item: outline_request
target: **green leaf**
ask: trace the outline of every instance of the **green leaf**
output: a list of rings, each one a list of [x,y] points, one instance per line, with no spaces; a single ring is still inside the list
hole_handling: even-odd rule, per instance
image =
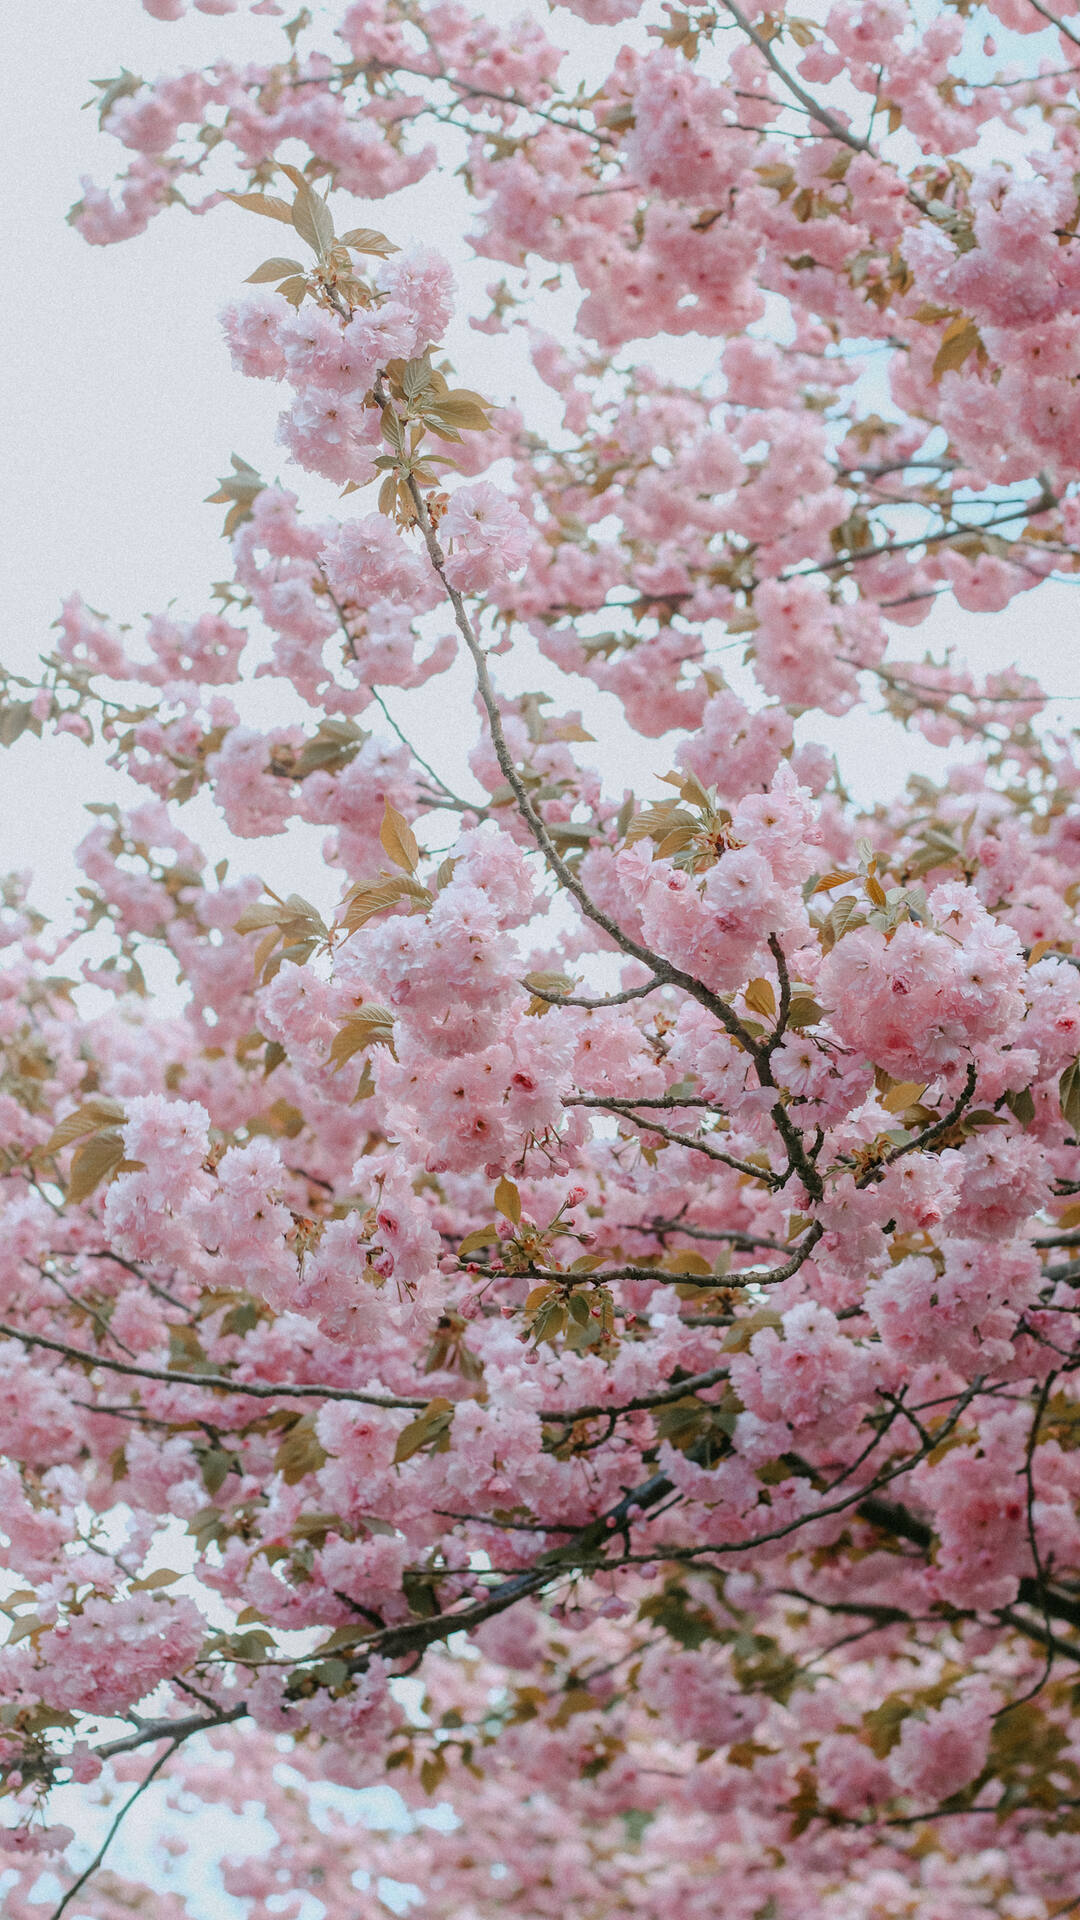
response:
[[[886,1697],[880,1706],[863,1714],[862,1725],[868,1736],[871,1750],[879,1760],[883,1760],[900,1739],[904,1720],[913,1712],[912,1703],[899,1694],[894,1693]]]
[[[522,1206],[519,1190],[513,1182],[502,1176],[495,1189],[494,1202],[497,1211],[515,1226],[520,1224],[522,1213]]]
[[[788,1013],[788,1027],[798,1030],[815,1025],[823,1018],[825,1010],[810,995],[794,995],[791,1000]]]
[[[76,1150],[70,1165],[66,1198],[75,1204],[89,1198],[99,1184],[119,1168],[124,1159],[124,1144],[119,1132],[107,1131],[96,1133]]]
[[[412,359],[405,364],[401,372],[400,381],[401,390],[407,402],[411,405],[434,390],[435,375],[427,352],[423,356]]]
[[[224,196],[243,208],[275,219],[286,224],[293,224],[292,210],[286,202],[275,197],[256,192],[246,193],[226,192]]]
[[[104,1096],[98,1096],[84,1104],[58,1124],[42,1150],[46,1154],[54,1154],[78,1139],[125,1122],[126,1113],[118,1102]]]
[[[639,1606],[638,1615],[640,1619],[652,1621],[680,1645],[690,1651],[697,1651],[706,1640],[724,1638],[724,1632],[705,1608],[693,1605],[687,1590],[679,1584],[672,1584],[659,1594],[650,1597]]]
[[[936,382],[948,370],[960,370],[970,355],[974,353],[982,356],[985,352],[980,334],[973,320],[960,313],[946,328],[933,364],[931,377]]]
[[[304,1415],[294,1426],[279,1446],[274,1461],[275,1469],[280,1472],[287,1485],[295,1485],[309,1474],[319,1470],[326,1462],[329,1456],[319,1440],[314,1427],[314,1415]]]
[[[25,1638],[42,1631],[44,1622],[35,1614],[20,1617],[13,1625],[5,1645],[10,1647]]]
[[[340,1658],[332,1658],[320,1662],[309,1671],[318,1686],[332,1689],[343,1686],[349,1677],[349,1668],[347,1662]]]
[[[385,810],[380,832],[380,841],[389,858],[398,866],[410,874],[414,873],[419,862],[419,846],[406,819],[387,800],[384,804]]]
[[[186,1323],[174,1323],[169,1326],[169,1371],[185,1371],[207,1367],[208,1359],[194,1328]]]
[[[323,256],[333,247],[335,239],[333,220],[326,202],[316,194],[305,176],[296,168],[290,165],[283,165],[282,170],[296,186],[296,197],[290,212],[290,219],[296,230],[318,255]]]
[[[221,1335],[241,1337],[259,1324],[260,1315],[258,1306],[254,1300],[248,1299],[231,1308],[221,1321]]]
[[[385,257],[400,250],[398,246],[377,230],[358,227],[349,230],[338,237],[339,244],[357,252]]]
[[[90,84],[99,90],[100,98],[83,103],[85,108],[96,107],[98,114],[98,126],[103,131],[105,121],[112,106],[121,99],[138,92],[144,84],[140,77],[123,68],[118,76],[99,80],[91,80]]]
[[[440,1396],[430,1402],[424,1410],[399,1433],[395,1447],[394,1464],[404,1463],[420,1450],[430,1447],[437,1452],[449,1451],[450,1431],[454,1415],[454,1404]]]
[[[568,975],[551,971],[535,971],[524,975],[522,984],[529,989],[532,997],[525,1010],[527,1015],[541,1017],[550,1012],[553,1004],[551,996],[559,998],[573,991],[576,981]]]
[[[371,1070],[370,1059],[365,1059],[360,1079],[351,1104],[355,1105],[372,1096],[375,1091],[375,1083]]]
[[[491,1244],[499,1242],[498,1228],[492,1224],[473,1231],[464,1238],[460,1244],[458,1251],[460,1258],[465,1258]]]
[[[289,41],[291,46],[295,47],[296,41],[300,33],[312,24],[312,16],[310,9],[304,5],[294,18],[286,24],[282,30]]]
[[[348,1019],[335,1036],[330,1052],[329,1059],[336,1073],[355,1053],[373,1045],[384,1045],[396,1059],[393,1037],[394,1017],[390,1010],[375,1003],[368,1003]]]
[[[286,917],[280,903],[256,902],[245,909],[234,924],[235,931],[242,934],[271,927],[278,927]]]
[[[1059,1084],[1059,1094],[1061,1113],[1075,1134],[1080,1132],[1080,1061],[1074,1061],[1061,1076]]]
[[[386,881],[355,889],[348,897],[341,923],[347,933],[354,933],[371,918],[395,904],[404,896],[407,890],[403,880],[393,878]]]
[[[491,430],[493,424],[486,411],[480,396],[461,390],[432,400],[424,409],[424,413],[434,432],[440,433],[441,429],[448,429],[441,437],[459,437],[460,430],[484,431]]]
[[[7,747],[13,746],[28,728],[40,733],[40,722],[35,726],[31,704],[25,701],[18,701],[7,705],[0,713],[0,745]]]
[[[135,1592],[152,1591],[166,1587],[173,1584],[182,1577],[180,1573],[167,1568],[162,1568],[156,1570],[143,1578],[131,1582],[131,1591]]]
[[[738,1319],[725,1335],[722,1344],[724,1352],[746,1352],[755,1334],[767,1328],[779,1328],[782,1324],[782,1317],[774,1308],[758,1307],[749,1314]]]
[[[746,1006],[766,1019],[774,1019],[776,1012],[776,1003],[774,991],[770,982],[764,977],[752,979],[742,993]],[[663,845],[659,851],[664,851]]]
[[[1005,1094],[1005,1102],[1017,1121],[1026,1128],[1035,1119],[1035,1104],[1031,1087],[1016,1091],[1010,1091]]]
[[[392,405],[387,404],[381,411],[381,428],[383,435],[399,455],[404,456],[405,448],[403,424]]]
[[[232,1453],[216,1447],[207,1450],[202,1454],[200,1462],[201,1477],[206,1490],[211,1497],[217,1494],[236,1464],[236,1456]]]
[[[303,275],[297,275],[281,281],[278,286],[277,291],[293,305],[294,309],[298,310],[309,291],[307,280]]]
[[[301,263],[290,258],[276,255],[264,262],[247,277],[247,283],[254,284],[277,281],[295,274],[304,275],[304,269]]]
[[[537,1311],[532,1330],[533,1338],[536,1345],[552,1342],[565,1331],[568,1319],[568,1309],[559,1297],[553,1296],[544,1302]]]

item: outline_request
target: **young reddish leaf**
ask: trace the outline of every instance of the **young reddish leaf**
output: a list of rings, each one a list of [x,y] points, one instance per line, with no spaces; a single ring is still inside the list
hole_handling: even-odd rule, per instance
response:
[[[304,1415],[293,1427],[280,1444],[274,1459],[275,1470],[280,1472],[286,1484],[291,1486],[320,1469],[330,1457],[315,1433],[313,1416]]]
[[[350,229],[338,237],[338,244],[360,253],[379,256],[389,256],[401,249],[384,235],[376,230],[359,227]]]
[[[387,800],[384,804],[385,810],[380,832],[380,840],[385,852],[394,863],[410,874],[414,873],[419,863],[419,848],[413,832],[405,818]]]
[[[774,991],[770,982],[762,976],[751,981],[744,990],[743,997],[748,1008],[767,1019],[774,1019],[777,1010]]]
[[[117,1101],[98,1095],[80,1107],[58,1124],[41,1151],[48,1155],[55,1154],[78,1139],[124,1122],[127,1117],[123,1108]]]
[[[70,1202],[77,1203],[87,1199],[101,1183],[119,1168],[124,1159],[124,1147],[121,1135],[117,1132],[98,1132],[77,1148],[70,1165],[66,1197]]]
[[[333,219],[326,202],[315,192],[310,183],[296,167],[283,164],[281,169],[296,186],[296,197],[290,212],[290,219],[297,232],[320,257],[329,253],[335,240]]]
[[[304,275],[304,269],[300,262],[286,257],[271,257],[247,276],[247,283],[259,284],[278,281],[290,275]]]
[[[793,994],[788,1009],[788,1026],[793,1029],[800,1030],[817,1024],[824,1016],[825,1011],[813,997],[807,994]]]
[[[1063,1116],[1075,1134],[1080,1134],[1080,1061],[1074,1061],[1061,1075],[1059,1085],[1060,1108]]]
[[[158,1591],[173,1584],[183,1576],[174,1570],[164,1568],[156,1570],[143,1578],[138,1579],[131,1582],[131,1591],[135,1592]]]
[[[223,196],[244,209],[261,214],[292,226],[292,210],[286,202],[273,196],[255,192],[248,193],[226,192]]]
[[[453,1403],[443,1398],[434,1398],[426,1408],[399,1433],[394,1452],[394,1464],[402,1464],[423,1448],[431,1446],[437,1451],[448,1451],[450,1431],[454,1415]]]
[[[971,354],[984,355],[985,351],[980,334],[973,320],[960,313],[945,329],[933,364],[932,379],[937,382],[946,371],[961,369]]]
[[[498,1228],[493,1224],[470,1232],[461,1242],[458,1249],[459,1257],[464,1258],[499,1240]]]
[[[330,1050],[329,1059],[335,1071],[340,1070],[355,1053],[374,1045],[383,1045],[396,1057],[393,1038],[394,1016],[390,1010],[375,1003],[366,1003],[338,1030]]]
[[[895,1084],[880,1100],[880,1104],[885,1111],[891,1114],[902,1114],[906,1108],[916,1104],[921,1099],[926,1083],[906,1082]]]
[[[495,1189],[494,1200],[496,1210],[515,1226],[520,1224],[522,1213],[522,1204],[517,1186],[505,1176],[501,1176]]]

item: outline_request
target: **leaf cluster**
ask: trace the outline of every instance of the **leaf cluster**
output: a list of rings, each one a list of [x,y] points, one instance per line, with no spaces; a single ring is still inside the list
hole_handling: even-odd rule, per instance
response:
[[[296,188],[292,203],[260,191],[230,193],[226,196],[239,206],[293,228],[316,255],[315,269],[306,269],[303,263],[289,256],[272,256],[247,276],[250,284],[275,284],[278,292],[297,309],[309,294],[322,295],[326,302],[346,311],[371,302],[371,291],[355,272],[350,254],[386,257],[399,249],[386,236],[374,229],[355,228],[336,236],[333,218],[325,198],[318,194],[303,173],[293,166],[281,162],[280,169]]]
[[[242,934],[258,930],[263,935],[253,955],[253,967],[256,980],[264,984],[273,979],[285,960],[302,967],[316,950],[329,948],[331,934],[313,905],[298,894],[291,894],[284,900],[268,889],[269,901],[255,903],[246,909],[235,924],[235,930]]]
[[[108,1096],[95,1096],[59,1123],[41,1150],[44,1157],[51,1157],[75,1142],[79,1142],[69,1164],[66,1197],[72,1204],[88,1199],[101,1183],[121,1171],[138,1171],[144,1163],[126,1160],[123,1139],[118,1127],[126,1120],[125,1108]]]

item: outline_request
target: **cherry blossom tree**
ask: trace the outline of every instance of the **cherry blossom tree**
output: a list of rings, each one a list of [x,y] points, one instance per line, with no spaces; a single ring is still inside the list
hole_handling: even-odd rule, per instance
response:
[[[266,382],[293,488],[235,458],[218,491],[232,560],[206,611],[124,632],[71,596],[37,682],[5,676],[2,733],[104,740],[132,803],[95,809],[70,927],[46,925],[21,878],[3,894],[0,1497],[10,1635],[0,1658],[3,1880],[11,1920],[205,1914],[153,1861],[144,1886],[114,1870],[109,1845],[130,1802],[162,1777],[197,1850],[201,1807],[260,1808],[275,1836],[219,1867],[248,1920],[381,1915],[389,1879],[413,1887],[422,1915],[667,1920],[1042,1920],[1075,1912],[1080,1873],[1080,1261],[1080,753],[1046,725],[1035,681],[889,651],[945,595],[974,615],[1080,569],[1080,14],[1029,1],[842,0],[812,19],[738,5],[587,0],[510,19],[444,0],[340,0],[283,22],[278,61],[98,83],[102,124],[128,156],[111,192],[86,182],[73,222],[97,246],[233,200],[250,243],[222,329],[238,374]],[[813,724],[867,702],[959,754],[948,773],[861,817]],[[452,164],[476,203],[469,244],[496,267],[460,373],[442,345],[457,299],[449,263],[412,239],[397,194]],[[465,660],[476,692],[467,792],[409,744],[406,696]],[[595,683],[671,770],[618,792],[594,770],[569,675]],[[315,822],[335,912],[263,888],[256,845]],[[484,336],[520,331],[561,422],[550,436],[485,380]],[[116,1808],[93,1858],[49,1808],[69,1780]],[[340,1791],[390,1782],[414,1816],[404,1837],[357,1823]],[[237,846],[215,866],[182,824],[195,794],[211,797]],[[557,33],[573,15],[573,43],[611,54],[602,83],[581,83]],[[546,690],[506,693],[506,654],[535,646]],[[288,695],[283,725],[253,724],[248,691],[260,675]],[[705,379],[679,378],[684,335],[716,345]],[[146,989],[151,955],[184,983],[175,1004]],[[556,287],[575,332],[541,326]],[[187,0],[142,0],[164,22]]]

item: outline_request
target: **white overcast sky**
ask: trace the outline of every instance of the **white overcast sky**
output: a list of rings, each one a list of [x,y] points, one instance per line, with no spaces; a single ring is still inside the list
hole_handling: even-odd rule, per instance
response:
[[[112,248],[89,248],[64,220],[83,173],[107,182],[122,152],[81,108],[95,79],[129,68],[148,77],[227,52],[244,58],[281,47],[278,24],[241,13],[221,20],[195,14],[172,26],[151,20],[134,0],[36,0],[4,22],[9,83],[2,124],[6,350],[0,371],[5,432],[1,660],[31,673],[64,596],[77,588],[91,606],[127,622],[174,602],[179,615],[193,618],[206,604],[207,583],[228,574],[228,555],[219,538],[221,510],[202,504],[234,448],[270,475],[289,476],[274,440],[278,392],[232,373],[215,316],[267,249],[260,221],[225,206],[199,220],[175,210],[156,219],[144,236]],[[87,826],[82,802],[133,791],[76,742],[26,740],[0,758],[1,868],[32,866],[43,906],[57,914],[76,877],[69,850]],[[1000,616],[968,616],[948,606],[902,642],[905,652],[956,641],[980,670],[1018,660],[1056,694],[1077,695],[1077,591],[1063,584],[1021,597]],[[353,203],[347,215],[444,247],[477,303],[498,264],[473,260],[460,240],[468,205],[448,170],[393,203]],[[818,736],[843,742],[845,770],[861,798],[894,792],[910,767],[940,768],[942,757],[885,722],[818,723]],[[459,673],[396,705],[425,748],[453,775],[474,729],[465,676]],[[460,377],[500,400],[515,396],[534,411],[545,399],[516,343],[461,329],[453,337]],[[240,850],[245,861],[278,884],[303,885],[320,832],[300,827],[284,839]],[[613,781],[642,781],[642,756],[611,723],[615,703],[584,687],[586,723],[611,735],[603,759]],[[710,346],[650,341],[644,357],[676,369],[708,364]],[[193,837],[224,844],[204,800],[180,816]],[[533,657],[526,652],[499,670],[510,688],[539,684]],[[582,27],[559,8],[551,30],[580,47]],[[619,34],[586,32],[584,40],[613,50]],[[447,730],[448,702],[461,704],[461,726]],[[670,763],[670,744],[655,748],[655,771]],[[364,495],[343,508],[369,509]],[[580,684],[564,704],[583,701]]]

